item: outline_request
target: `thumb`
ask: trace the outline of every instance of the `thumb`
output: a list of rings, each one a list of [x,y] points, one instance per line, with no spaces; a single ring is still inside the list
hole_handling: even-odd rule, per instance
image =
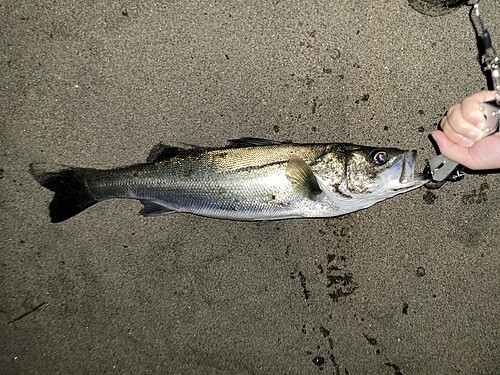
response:
[[[441,153],[447,158],[465,166],[469,168],[473,168],[470,158],[468,156],[468,149],[452,142],[448,138],[441,130],[436,130],[431,133],[433,138],[436,142],[438,146]]]

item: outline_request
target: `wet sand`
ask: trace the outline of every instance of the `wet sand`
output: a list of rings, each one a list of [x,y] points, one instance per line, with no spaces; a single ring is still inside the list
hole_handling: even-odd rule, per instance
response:
[[[427,137],[448,107],[487,85],[478,63],[474,33],[465,7],[439,19],[418,14],[403,1],[375,2],[279,1],[267,2],[126,2],[95,6],[72,2],[37,3],[8,1],[0,5],[2,23],[0,93],[2,100],[0,144],[0,247],[0,366],[2,374],[354,374],[498,374],[500,370],[500,298],[499,175],[472,175],[434,191],[419,189],[342,218],[254,223],[224,221],[179,214],[149,220],[138,215],[141,204],[130,201],[107,201],[59,225],[49,223],[47,207],[52,195],[29,176],[28,165],[34,161],[103,168],[142,162],[156,143],[220,146],[231,138],[256,137],[303,142],[343,142],[417,149],[420,166],[435,153]],[[481,5],[494,42],[500,48],[500,7],[498,1],[484,0]]]

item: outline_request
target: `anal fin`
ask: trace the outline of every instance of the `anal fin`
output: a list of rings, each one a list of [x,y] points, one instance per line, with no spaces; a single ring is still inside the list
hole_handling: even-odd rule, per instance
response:
[[[164,206],[154,201],[141,200],[141,202],[144,206],[139,212],[142,216],[147,217],[154,217],[163,215],[175,212],[175,211]]]

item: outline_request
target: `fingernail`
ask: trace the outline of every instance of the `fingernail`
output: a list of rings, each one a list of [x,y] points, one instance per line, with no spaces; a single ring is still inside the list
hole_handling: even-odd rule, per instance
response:
[[[467,147],[471,147],[475,142],[472,140],[468,138],[464,137],[462,137],[460,142],[461,146]]]
[[[479,137],[480,137],[480,133],[475,131],[471,131],[467,137],[466,138],[471,141],[474,142],[478,141]]]
[[[476,126],[478,128],[482,130],[486,127],[485,117],[483,112],[479,111],[477,111],[474,115],[473,117],[472,124]]]

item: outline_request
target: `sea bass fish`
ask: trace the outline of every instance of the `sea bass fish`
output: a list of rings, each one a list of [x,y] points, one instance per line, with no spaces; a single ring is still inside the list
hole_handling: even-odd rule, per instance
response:
[[[253,138],[232,140],[226,148],[181,148],[159,144],[153,149],[146,163],[112,169],[97,169],[62,166],[51,167],[41,164],[30,164],[30,172],[38,182],[55,193],[49,206],[51,221],[55,223],[68,219],[101,201],[114,198],[138,199],[144,206],[139,213],[148,217],[181,212],[216,218],[248,221],[339,216],[369,207],[375,203],[422,186],[429,180],[414,172],[416,151],[406,151],[393,148],[368,147],[342,143],[332,144],[305,144],[285,143]]]

